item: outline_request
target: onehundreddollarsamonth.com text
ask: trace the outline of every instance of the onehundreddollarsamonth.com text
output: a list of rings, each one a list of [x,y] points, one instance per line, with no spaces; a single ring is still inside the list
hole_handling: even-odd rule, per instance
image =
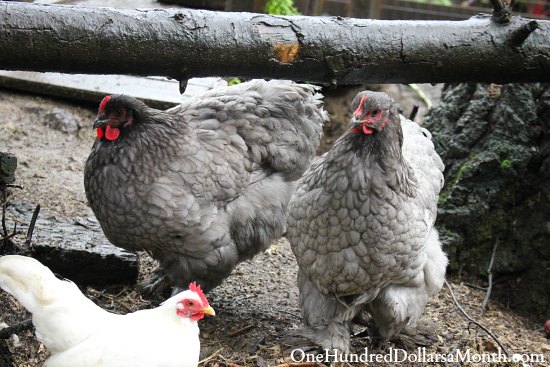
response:
[[[452,362],[475,363],[501,363],[512,362],[535,363],[542,363],[546,362],[543,354],[514,354],[508,357],[499,349],[498,352],[490,353],[483,353],[470,349],[460,350],[458,349],[448,353],[439,353],[429,352],[423,347],[415,350],[409,351],[403,349],[391,348],[384,354],[370,353],[367,347],[360,353],[352,353],[346,354],[342,353],[337,350],[330,350],[326,349],[324,353],[316,354],[309,354],[300,349],[294,349],[290,356],[293,362],[304,362],[327,363],[339,362],[356,363],[401,363],[405,362],[418,363],[439,363]]]

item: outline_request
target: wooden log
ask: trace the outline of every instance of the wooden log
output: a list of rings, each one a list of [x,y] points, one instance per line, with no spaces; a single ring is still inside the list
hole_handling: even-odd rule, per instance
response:
[[[226,0],[157,0],[161,3],[166,4],[172,4],[185,7],[204,9],[220,9],[222,10],[225,9]]]
[[[75,242],[71,235],[68,239],[54,242],[39,241],[33,248],[32,255],[55,273],[76,283],[80,286],[88,286],[101,287],[127,285],[136,285],[139,269],[137,255],[114,246],[105,239],[101,242],[93,244],[89,242],[84,247],[81,242]]]
[[[80,286],[88,286],[103,287],[117,285],[136,285],[139,269],[139,262],[136,254],[113,245],[105,238],[95,218],[73,218],[69,220],[47,217],[38,220],[37,229],[38,236],[34,242],[32,256],[40,261],[55,273],[73,281]]]
[[[4,152],[0,152],[0,185],[5,185],[12,184],[15,180],[15,171],[17,167],[17,159],[15,155],[10,153]]]
[[[50,214],[43,209],[39,215],[36,224],[29,254],[41,262],[55,273],[76,283],[80,286],[106,287],[116,285],[134,285],[137,280],[139,269],[139,263],[137,254],[112,245],[105,237],[96,219],[92,217],[82,217],[64,218]],[[19,202],[9,206],[8,212],[11,216],[16,217],[21,231],[26,232],[31,221],[35,205]]]
[[[487,16],[478,16],[465,21],[384,21],[334,17],[276,16],[262,14],[219,12],[184,9],[133,10],[0,2],[0,68],[14,70],[53,71],[73,73],[104,74],[157,75],[181,79],[204,76],[230,76],[280,78],[342,84],[373,82],[379,83],[450,82],[550,82],[550,21],[532,20],[516,17],[506,24],[496,24]]]

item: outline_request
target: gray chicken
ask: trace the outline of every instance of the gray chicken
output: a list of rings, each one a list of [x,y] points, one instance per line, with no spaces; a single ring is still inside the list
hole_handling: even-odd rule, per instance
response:
[[[447,259],[442,250],[434,224],[436,217],[438,194],[443,184],[443,163],[435,151],[428,131],[399,115],[395,102],[385,93],[366,91],[357,94],[352,104],[353,115],[349,129],[335,144],[331,150],[313,162],[300,181],[289,205],[287,236],[299,264],[298,285],[300,292],[299,300],[304,324],[303,335],[325,348],[349,352],[351,321],[365,311],[369,313],[382,340],[388,340],[400,332],[413,334],[429,297],[438,293],[443,284]]]
[[[255,80],[235,86],[215,89],[166,111],[152,109],[136,99],[124,95],[106,96],[101,103],[94,126],[98,135],[86,164],[84,182],[87,199],[108,239],[117,246],[132,250],[145,250],[160,262],[160,266],[145,284],[146,292],[159,291],[169,284],[176,286],[174,293],[195,280],[207,291],[220,284],[238,263],[266,249],[273,240],[279,238],[285,230],[287,206],[299,178],[308,167],[322,136],[322,125],[327,116],[315,87],[286,81]]]

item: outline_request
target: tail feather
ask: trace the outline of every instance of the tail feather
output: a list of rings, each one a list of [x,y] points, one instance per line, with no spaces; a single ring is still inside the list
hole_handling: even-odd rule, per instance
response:
[[[297,180],[308,167],[321,139],[323,123],[328,120],[328,113],[323,109],[322,96],[315,86],[282,80],[253,80],[235,86],[215,89],[182,105],[179,109],[173,109],[172,114],[183,110],[191,124],[201,121],[200,128],[205,129],[204,119],[209,118],[209,122],[220,120],[219,114],[223,114],[223,123],[216,124],[217,129],[223,129],[244,147],[247,151],[248,158],[255,167],[263,167],[268,166],[281,173],[289,180]],[[202,121],[195,118],[202,113]]]
[[[33,314],[39,308],[50,304],[60,297],[66,296],[71,293],[80,292],[76,286],[72,283],[60,280],[49,269],[33,258],[13,255],[0,257],[0,288],[11,294],[29,311]]]
[[[322,126],[328,119],[328,115],[322,107],[322,95],[317,92],[318,88],[311,85],[293,83],[286,81],[273,80],[268,82],[258,82],[255,86],[263,97],[262,107],[266,109],[269,117],[260,119],[254,124],[244,126],[238,131],[252,147],[256,148],[261,161],[267,160],[274,169],[285,174],[289,180],[299,179],[305,170],[309,167],[311,157],[313,157],[322,137]],[[247,139],[247,136],[261,128],[265,129],[261,140]]]
[[[89,336],[113,315],[100,308],[82,294],[76,285],[70,281],[58,279],[49,269],[33,258],[14,255],[0,257],[0,288],[14,296],[27,310],[33,314],[33,321],[38,339],[42,341],[50,351],[55,352],[66,350]]]

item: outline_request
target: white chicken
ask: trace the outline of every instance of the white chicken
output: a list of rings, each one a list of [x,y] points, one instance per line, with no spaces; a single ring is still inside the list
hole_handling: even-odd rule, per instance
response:
[[[49,269],[33,258],[11,255],[0,257],[0,288],[13,295],[31,314],[37,337],[51,353],[51,357],[44,363],[45,367],[194,367],[198,364],[200,347],[198,321],[206,314],[211,315],[215,314],[199,286],[193,283],[184,291],[170,298],[157,308],[139,311],[124,315],[118,315],[103,310],[83,295],[76,285],[70,281],[58,279]]]

